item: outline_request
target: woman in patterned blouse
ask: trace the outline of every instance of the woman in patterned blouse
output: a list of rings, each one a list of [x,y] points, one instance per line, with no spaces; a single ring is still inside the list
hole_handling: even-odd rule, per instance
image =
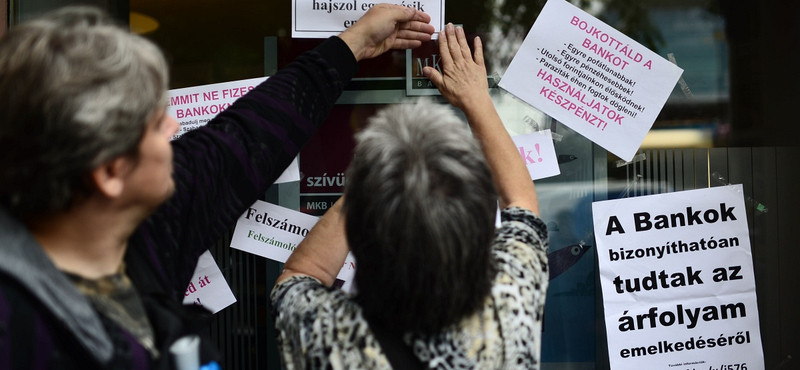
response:
[[[539,216],[535,188],[517,150],[495,110],[488,89],[481,40],[476,37],[474,57],[470,52],[463,29],[449,24],[439,35],[442,71],[427,67],[423,70],[448,101],[465,113],[471,132],[449,107],[428,102],[396,105],[378,113],[359,134],[353,163],[348,171],[345,195],[329,210],[290,257],[271,295],[282,360],[287,369],[388,369],[392,367],[374,332],[386,332],[401,339],[423,367],[442,369],[539,369],[540,335],[547,280],[547,231]],[[355,296],[331,287],[349,249],[356,257]],[[497,202],[501,210],[501,228],[494,229]]]

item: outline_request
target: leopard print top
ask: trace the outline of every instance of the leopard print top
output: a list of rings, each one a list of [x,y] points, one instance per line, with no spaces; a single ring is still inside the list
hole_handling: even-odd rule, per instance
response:
[[[431,369],[539,369],[543,312],[548,281],[547,249],[548,241],[546,225],[530,211],[520,208],[508,208],[501,212],[502,227],[498,230],[493,246],[493,252],[499,271],[495,278],[491,292],[482,309],[450,329],[432,336],[407,333],[402,339],[411,346],[415,355]],[[288,369],[392,369],[352,296],[338,289],[326,287],[317,280],[307,276],[294,276],[276,285],[271,294],[282,363]]]

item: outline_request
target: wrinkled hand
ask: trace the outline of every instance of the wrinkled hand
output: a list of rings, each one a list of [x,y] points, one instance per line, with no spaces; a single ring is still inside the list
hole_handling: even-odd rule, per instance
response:
[[[425,67],[422,73],[434,83],[445,98],[453,105],[465,111],[470,108],[475,107],[479,101],[489,99],[487,75],[483,56],[482,43],[478,36],[474,41],[474,59],[471,54],[463,28],[448,24],[444,31],[440,32],[438,41],[441,57],[442,73],[431,67]]]
[[[338,36],[347,43],[357,60],[366,59],[376,57],[391,49],[398,49],[415,48],[421,46],[422,42],[430,40],[435,28],[429,24],[431,19],[428,14],[414,9],[398,5],[386,4],[376,4],[354,24]]]

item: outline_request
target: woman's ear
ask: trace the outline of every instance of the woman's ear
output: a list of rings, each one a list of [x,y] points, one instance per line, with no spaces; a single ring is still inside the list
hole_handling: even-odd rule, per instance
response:
[[[121,156],[106,162],[94,168],[91,173],[92,183],[99,192],[106,197],[111,198],[117,198],[123,193],[125,185],[126,176],[131,167],[131,160],[125,156]]]

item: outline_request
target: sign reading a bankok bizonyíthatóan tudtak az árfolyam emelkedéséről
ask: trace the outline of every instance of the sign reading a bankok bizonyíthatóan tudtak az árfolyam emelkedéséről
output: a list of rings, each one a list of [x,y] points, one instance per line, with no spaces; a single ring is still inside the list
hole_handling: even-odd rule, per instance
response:
[[[596,202],[592,205],[611,370],[732,369],[763,370],[764,366],[751,250],[742,185],[732,185],[712,188]]]

